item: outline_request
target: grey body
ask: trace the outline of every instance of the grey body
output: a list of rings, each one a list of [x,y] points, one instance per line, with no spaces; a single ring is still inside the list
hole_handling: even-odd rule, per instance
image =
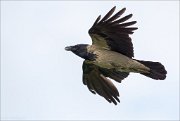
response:
[[[145,73],[149,73],[150,69],[139,62],[135,60],[133,60],[133,59],[123,55],[124,54],[119,53],[103,48],[93,45],[89,45],[87,48],[88,52],[92,53],[96,55],[96,59],[93,61],[90,62],[102,68],[112,69],[116,69],[117,71],[124,72],[128,72]]]

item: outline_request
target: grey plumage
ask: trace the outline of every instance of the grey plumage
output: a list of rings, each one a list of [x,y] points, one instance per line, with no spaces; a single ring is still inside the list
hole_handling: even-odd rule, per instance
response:
[[[158,62],[147,61],[137,60],[133,58],[134,56],[133,45],[131,39],[129,35],[133,33],[138,27],[131,27],[131,25],[135,25],[136,21],[125,22],[132,17],[132,13],[121,18],[120,18],[125,11],[127,9],[125,8],[122,9],[114,15],[112,16],[113,12],[114,12],[116,7],[113,7],[101,20],[101,16],[98,16],[93,25],[88,32],[92,39],[92,45],[83,44],[79,44],[74,46],[69,46],[65,48],[67,51],[71,51],[85,60],[82,67],[83,69],[83,76],[82,80],[84,85],[87,85],[88,89],[94,94],[98,94],[103,97],[109,102],[113,102],[115,105],[120,102],[119,98],[119,93],[117,89],[113,83],[106,77],[108,77],[118,82],[120,82],[129,75],[130,72],[139,73],[153,79],[160,80],[165,80],[167,72],[162,64]]]

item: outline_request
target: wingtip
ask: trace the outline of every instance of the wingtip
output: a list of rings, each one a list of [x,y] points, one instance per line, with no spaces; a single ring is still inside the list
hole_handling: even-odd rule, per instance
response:
[[[111,9],[116,9],[116,6],[115,6]]]
[[[92,27],[94,27],[99,21],[101,19],[101,15],[99,15],[95,21]]]
[[[121,10],[125,11],[127,9],[125,7]]]

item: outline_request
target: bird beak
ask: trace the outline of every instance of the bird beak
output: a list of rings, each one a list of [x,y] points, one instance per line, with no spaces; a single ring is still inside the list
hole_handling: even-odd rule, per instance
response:
[[[68,46],[64,48],[66,49],[64,50],[68,51],[71,51],[72,47],[73,46]]]

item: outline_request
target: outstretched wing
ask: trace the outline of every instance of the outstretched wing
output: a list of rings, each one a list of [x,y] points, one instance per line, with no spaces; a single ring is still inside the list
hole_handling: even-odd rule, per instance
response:
[[[130,14],[121,18],[120,18],[123,13],[124,13],[126,9],[124,8],[111,17],[111,16],[115,10],[115,7],[113,7],[100,21],[101,16],[98,17],[91,28],[89,29],[89,33],[92,39],[92,44],[97,45],[95,46],[100,46],[107,49],[118,52],[122,54],[131,58],[134,56],[133,49],[133,45],[129,36],[129,34],[133,34],[133,31],[137,29],[137,27],[128,27],[136,23],[136,21],[126,22],[126,21],[132,17],[132,14]]]
[[[83,66],[83,82],[88,88],[91,92],[95,94],[96,93],[97,93],[101,96],[105,98],[107,101],[111,103],[112,101],[116,106],[117,102],[116,101],[120,102],[119,98],[118,100],[119,93],[117,89],[112,82],[108,79],[102,74],[100,72],[97,66],[94,65],[89,63],[86,61],[84,61]]]
[[[112,101],[116,106],[117,102],[121,102],[120,101],[118,97],[119,97],[119,93],[117,89],[112,82],[108,79],[105,77],[111,77],[109,78],[115,79],[120,82],[123,79],[127,77],[129,73],[124,73],[118,72],[120,73],[114,72],[111,70],[104,70],[104,69],[97,66],[93,64],[92,64],[87,60],[86,59],[83,63],[83,84],[87,85],[88,89],[94,94],[98,93],[100,96],[104,97],[107,101],[111,103]]]

